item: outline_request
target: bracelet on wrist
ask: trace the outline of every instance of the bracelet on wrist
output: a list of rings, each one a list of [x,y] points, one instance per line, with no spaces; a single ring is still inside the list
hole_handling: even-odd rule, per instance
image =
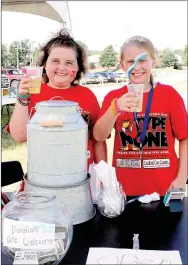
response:
[[[115,102],[116,98],[112,100],[111,105],[113,111],[115,115],[119,115],[119,114],[116,107]]]
[[[18,93],[17,96],[20,98],[24,99],[28,99],[30,97],[30,93],[28,93],[24,95]]]
[[[22,98],[17,97],[17,99],[18,103],[22,105],[23,106],[28,106],[30,102],[30,99],[27,99],[27,101],[20,99]]]
[[[120,115],[124,113],[123,110],[122,112],[117,103],[117,101],[119,99],[116,98],[114,102],[115,102],[115,106],[117,111],[119,114]]]
[[[17,96],[17,100],[18,99],[23,102],[26,103],[31,101],[30,98],[21,98]]]

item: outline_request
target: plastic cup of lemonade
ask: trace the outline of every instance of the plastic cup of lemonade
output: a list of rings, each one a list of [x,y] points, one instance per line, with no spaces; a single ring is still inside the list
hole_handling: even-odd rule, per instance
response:
[[[127,85],[128,89],[128,93],[134,93],[139,100],[139,104],[137,107],[133,107],[130,109],[134,112],[140,112],[142,111],[143,101],[143,100],[144,84],[129,84]]]
[[[38,94],[40,93],[41,87],[42,77],[43,67],[31,66],[27,67],[24,67],[24,69],[26,73],[32,80],[31,82],[28,82],[32,84],[32,86],[29,91],[31,95],[32,94]]]

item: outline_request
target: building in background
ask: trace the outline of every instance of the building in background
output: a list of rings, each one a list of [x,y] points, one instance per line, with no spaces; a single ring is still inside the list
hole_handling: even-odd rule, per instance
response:
[[[101,68],[100,64],[99,59],[101,55],[90,55],[92,56],[88,56],[88,64],[90,69],[92,70],[93,69],[97,69]]]

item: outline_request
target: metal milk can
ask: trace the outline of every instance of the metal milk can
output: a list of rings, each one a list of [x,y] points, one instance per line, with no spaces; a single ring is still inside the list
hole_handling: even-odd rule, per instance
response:
[[[79,104],[75,102],[63,100],[51,100],[37,103],[35,107],[36,111],[32,118],[29,121],[27,125],[28,164],[28,180],[36,184],[43,185],[47,187],[57,187],[74,184],[78,183],[87,179],[87,156],[88,134],[88,126],[80,112]]]

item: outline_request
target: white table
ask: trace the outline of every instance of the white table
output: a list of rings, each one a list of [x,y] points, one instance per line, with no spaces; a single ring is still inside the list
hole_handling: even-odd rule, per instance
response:
[[[1,106],[2,104],[2,107],[5,105],[15,104],[16,102],[16,96],[15,98],[11,97],[10,98],[7,94],[6,96],[2,96],[1,100],[2,98]]]

